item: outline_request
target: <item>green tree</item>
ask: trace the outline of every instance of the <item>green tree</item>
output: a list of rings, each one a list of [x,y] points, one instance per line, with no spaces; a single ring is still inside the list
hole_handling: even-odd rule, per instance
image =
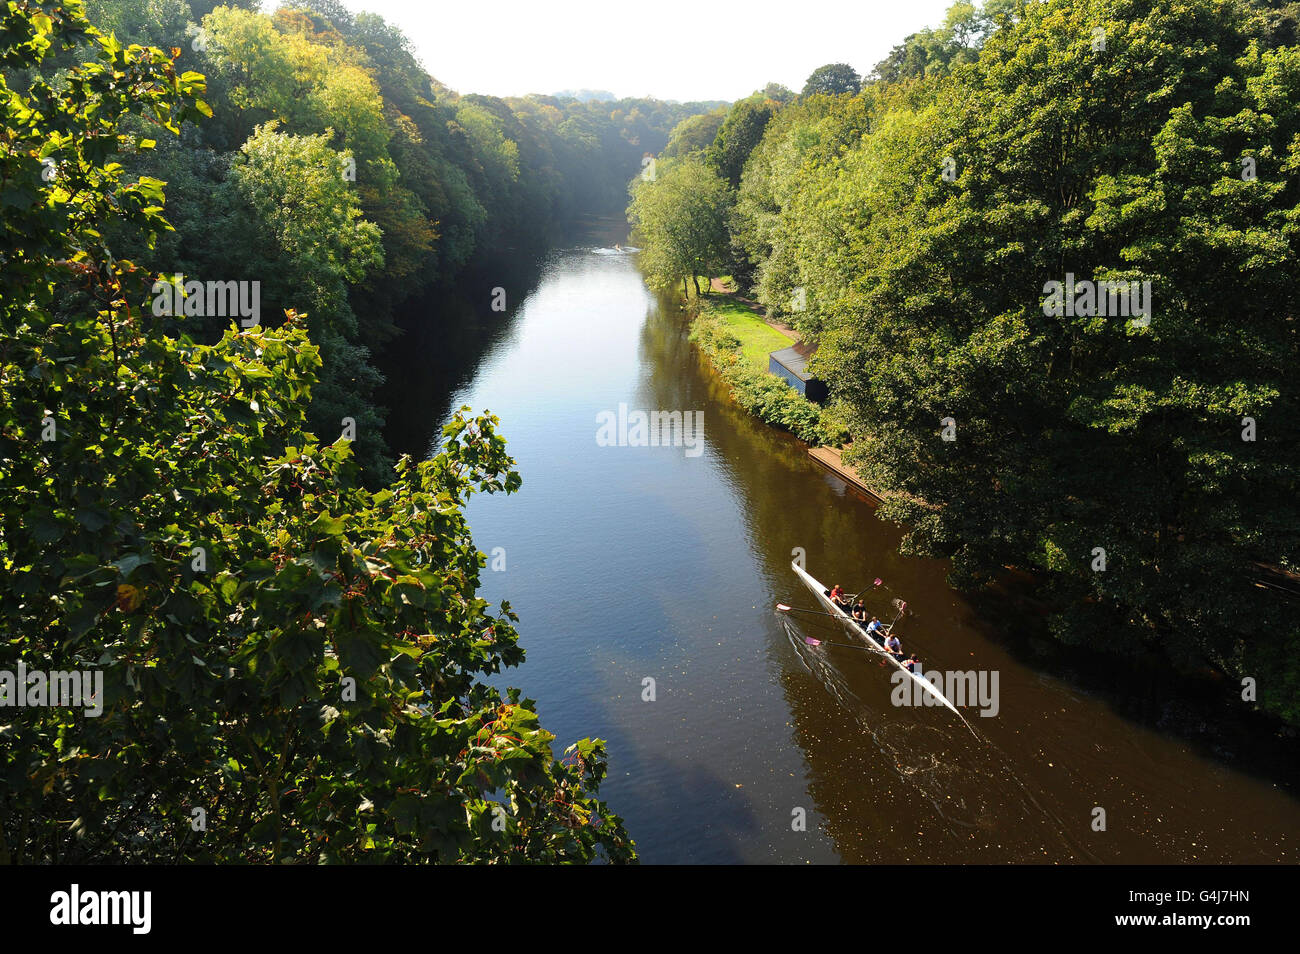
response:
[[[642,263],[652,281],[659,286],[670,286],[681,280],[685,291],[687,278],[693,282],[697,296],[701,293],[697,276],[717,275],[729,256],[728,221],[733,197],[726,183],[702,161],[689,159],[659,161],[654,179],[638,181],[634,186],[628,216],[638,242],[643,248]]]
[[[876,80],[890,83],[943,75],[962,64],[974,62],[983,43],[1001,24],[1013,22],[1022,4],[1021,0],[987,0],[979,7],[968,0],[960,0],[950,7],[941,26],[935,29],[924,29],[907,37],[902,44],[894,47],[887,58],[876,65],[873,75]]]
[[[239,198],[241,212],[229,224],[238,235],[246,225],[249,258],[236,269],[261,281],[263,304],[272,316],[295,304],[309,316],[308,327],[329,372],[314,390],[308,418],[318,434],[341,434],[345,417],[354,421],[358,456],[371,476],[381,475],[385,467],[381,416],[372,399],[382,380],[370,363],[368,349],[357,343],[358,321],[348,300],[348,288],[384,262],[379,228],[362,217],[358,193],[342,174],[351,155],[330,149],[328,136],[293,136],[279,132],[273,122],[257,129],[242,148],[231,174],[231,186]]]
[[[812,336],[819,331],[817,297],[824,291],[818,275],[830,281],[853,273],[851,268],[841,268],[849,249],[834,235],[839,223],[824,215],[809,180],[821,181],[860,145],[881,109],[877,106],[878,91],[872,88],[855,97],[803,99],[778,113],[745,167],[733,222],[733,243],[751,266],[740,273],[754,272],[754,291],[770,312],[785,318]],[[797,297],[801,310],[795,311],[795,289],[803,289]]]
[[[805,97],[815,95],[826,95],[835,96],[845,94],[855,95],[861,87],[861,77],[850,65],[843,63],[835,63],[820,66],[807,79],[802,93]]]
[[[774,113],[772,105],[766,100],[756,97],[751,97],[734,105],[721,125],[712,143],[705,153],[705,159],[733,189],[738,187],[745,164],[751,153],[761,140],[764,132]]]
[[[780,105],[784,105],[793,102],[796,97],[795,93],[787,87],[778,83],[773,82],[767,84],[762,91],[762,96],[766,99],[771,100]]]
[[[67,707],[26,707],[0,729],[0,862],[139,862],[576,861],[635,858],[620,820],[593,796],[605,770],[602,743],[581,740],[558,762],[530,702],[480,681],[523,658],[509,605],[494,611],[475,595],[483,557],[474,546],[462,510],[470,494],[513,491],[520,483],[492,417],[457,417],[445,428],[442,452],[420,465],[403,458],[391,485],[373,494],[361,486],[348,441],[322,445],[303,426],[320,355],[293,312],[279,328],[228,329],[214,345],[196,344],[181,319],[154,315],[147,303],[155,275],[113,254],[108,229],[165,230],[160,181],[126,177],[120,157],[140,146],[126,118],[148,116],[162,135],[204,112],[202,77],[178,73],[165,53],[102,39],[86,23],[77,0],[57,4],[11,4],[0,12],[0,77],[65,52],[81,64],[21,91],[0,78],[6,130],[0,141],[0,256],[5,262],[0,309],[6,344],[0,364],[0,494],[0,670],[102,672],[97,719]],[[71,285],[90,305],[61,318],[52,306]]]
[[[784,208],[796,271],[817,306],[822,341],[818,367],[854,411],[860,469],[891,496],[880,515],[909,524],[908,548],[953,559],[953,581],[968,587],[991,582],[1007,564],[1042,573],[1054,633],[1064,641],[1114,651],[1156,648],[1181,666],[1213,665],[1238,677],[1261,671],[1260,703],[1294,721],[1300,716],[1299,624],[1295,606],[1254,585],[1264,567],[1295,571],[1300,554],[1296,442],[1289,437],[1300,399],[1291,367],[1300,356],[1290,325],[1297,294],[1298,61],[1296,49],[1258,50],[1237,3],[1199,0],[1177,10],[1142,0],[1049,0],[990,36],[977,61],[936,84],[929,100],[897,106],[855,150],[811,168]],[[1091,281],[1150,282],[1153,310],[1148,326],[1120,316],[1050,308],[1048,282]],[[1265,440],[1243,441],[1248,419],[1283,429]],[[954,422],[956,440],[942,440],[944,419]]]
[[[680,122],[671,132],[667,145],[662,155],[667,158],[694,156],[700,156],[712,145],[727,115],[727,111],[721,109],[688,117]]]

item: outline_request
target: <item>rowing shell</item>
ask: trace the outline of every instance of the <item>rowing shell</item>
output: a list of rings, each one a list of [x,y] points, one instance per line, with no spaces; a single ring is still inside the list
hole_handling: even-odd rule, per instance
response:
[[[908,669],[892,654],[886,651],[860,628],[851,616],[826,595],[828,589],[796,563],[792,563],[792,568],[802,581],[831,615],[839,620],[850,634],[864,641],[869,648],[889,661],[892,665],[911,679],[937,700],[956,714],[974,732],[960,712],[933,683]]]

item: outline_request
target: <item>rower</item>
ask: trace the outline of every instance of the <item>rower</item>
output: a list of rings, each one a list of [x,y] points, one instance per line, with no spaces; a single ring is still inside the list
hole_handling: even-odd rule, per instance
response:
[[[850,604],[842,588],[839,584],[835,584],[829,592],[828,595],[834,604],[843,609],[847,609]]]
[[[883,641],[883,637],[886,635],[887,631],[884,625],[878,618],[873,616],[866,627],[868,634],[877,639]]]
[[[897,637],[890,633],[885,638],[883,643],[885,650],[898,659],[902,658],[901,643]]]
[[[912,653],[908,659],[904,661],[903,665],[910,672],[915,673],[920,663],[918,654]]]
[[[857,621],[861,623],[865,623],[867,619],[866,615],[865,604],[860,598],[852,606],[851,613],[852,617]]]

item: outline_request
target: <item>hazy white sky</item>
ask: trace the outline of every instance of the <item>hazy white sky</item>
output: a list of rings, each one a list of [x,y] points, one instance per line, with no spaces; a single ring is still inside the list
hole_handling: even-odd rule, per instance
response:
[[[511,0],[343,0],[349,8],[377,13],[407,33],[429,73],[457,91],[502,95],[519,95],[583,88],[606,89],[620,96],[650,96],[681,100],[736,100],[774,80],[798,91],[812,69],[829,62],[846,62],[865,74],[909,33],[940,23],[951,0],[654,0],[650,2]]]

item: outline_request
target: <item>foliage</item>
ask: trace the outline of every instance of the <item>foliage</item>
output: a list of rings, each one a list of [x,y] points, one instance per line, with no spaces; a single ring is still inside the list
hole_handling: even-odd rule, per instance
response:
[[[707,305],[692,322],[690,335],[728,386],[733,397],[740,406],[768,424],[788,430],[812,444],[837,443],[841,436],[839,429],[818,406],[796,391],[784,380],[755,366],[746,358],[741,341],[715,308]]]
[[[807,214],[804,206],[822,195],[818,190],[803,187],[807,178],[819,180],[829,170],[838,168],[844,157],[869,132],[877,114],[881,112],[876,91],[869,89],[859,96],[836,98],[821,96],[803,100],[781,112],[747,163],[738,196],[732,238],[738,256],[745,256],[750,267],[737,272],[751,275],[756,295],[769,313],[781,317],[809,335],[819,332],[818,296],[823,293],[818,277],[845,275],[835,267],[846,251],[840,234],[822,227],[825,220],[820,214]]]
[[[844,94],[854,95],[858,93],[861,87],[861,77],[850,65],[843,63],[835,63],[820,66],[807,78],[802,94],[803,96],[824,95],[836,96]]]
[[[752,97],[735,104],[727,114],[705,156],[706,162],[734,189],[738,187],[745,164],[753,150],[761,140],[765,129],[774,114],[776,105],[758,97]]]
[[[728,222],[732,199],[728,185],[698,158],[659,161],[654,179],[634,183],[628,217],[634,229],[635,240],[643,249],[641,262],[652,282],[662,286],[670,286],[689,277],[716,275],[724,271],[729,257]]]
[[[695,115],[682,120],[672,131],[667,144],[662,153],[665,158],[690,157],[699,158],[712,146],[720,128],[727,116],[727,110],[721,109]]]
[[[877,64],[873,71],[873,79],[891,83],[911,79],[933,78],[947,74],[960,65],[974,62],[984,41],[1003,23],[1013,22],[1024,0],[987,0],[979,7],[969,0],[959,0],[948,9],[943,25],[934,29],[924,29],[907,37],[902,44],[895,46],[886,59]]]
[[[524,659],[508,603],[493,611],[475,594],[484,557],[474,546],[462,511],[472,493],[513,492],[520,483],[492,417],[455,417],[432,461],[402,460],[389,487],[366,491],[346,440],[324,446],[303,428],[320,356],[294,312],[279,328],[228,329],[212,344],[195,343],[181,319],[154,315],[146,302],[154,275],[108,245],[109,226],[146,235],[164,229],[161,182],[128,175],[120,158],[140,147],[130,116],[170,135],[204,111],[202,77],[177,71],[167,54],[98,37],[75,0],[12,4],[0,12],[4,70],[65,54],[77,65],[22,92],[0,79],[6,134],[0,142],[4,351],[0,374],[0,488],[7,502],[0,524],[0,670],[101,671],[100,716],[49,706],[9,709],[0,731],[0,862],[484,862],[633,860],[622,822],[593,796],[606,768],[602,743],[582,739],[558,762],[530,701],[480,681]],[[283,155],[326,146],[262,129],[256,142]],[[76,292],[87,307],[62,316],[53,307]]]
[[[797,97],[793,91],[781,84],[772,82],[767,84],[762,91],[762,94],[765,99],[773,101],[782,106],[790,103]]]
[[[273,296],[271,315],[291,303],[307,312],[325,364],[308,420],[323,433],[335,431],[342,415],[357,421],[357,453],[372,487],[383,481],[389,465],[375,394],[380,377],[371,354],[390,345],[405,314],[426,321],[448,320],[444,309],[409,307],[415,298],[432,295],[493,246],[538,244],[557,224],[577,216],[620,209],[644,155],[664,148],[669,130],[684,118],[713,106],[634,99],[605,101],[528,97],[519,100],[458,94],[425,73],[403,33],[373,14],[353,14],[333,0],[298,0],[264,15],[251,0],[228,4],[179,0],[93,0],[92,16],[124,40],[178,48],[184,68],[205,73],[213,117],[185,127],[178,142],[124,157],[129,172],[168,182],[175,232],[155,245],[128,245],[129,255],[143,267],[204,280],[261,281]],[[284,219],[305,221],[306,211],[292,205],[299,184],[320,180],[329,169],[370,231],[351,254],[303,255],[285,250]],[[249,189],[246,172],[251,148],[265,149],[269,130],[289,142],[317,144],[284,154],[286,180],[280,188]],[[350,160],[355,167],[300,165],[320,160],[324,148]],[[190,333],[214,341],[224,327],[213,322]],[[341,243],[364,225],[356,220],[339,237]],[[374,234],[382,246],[382,256],[373,255]],[[73,312],[80,304],[71,300],[60,307]]]

